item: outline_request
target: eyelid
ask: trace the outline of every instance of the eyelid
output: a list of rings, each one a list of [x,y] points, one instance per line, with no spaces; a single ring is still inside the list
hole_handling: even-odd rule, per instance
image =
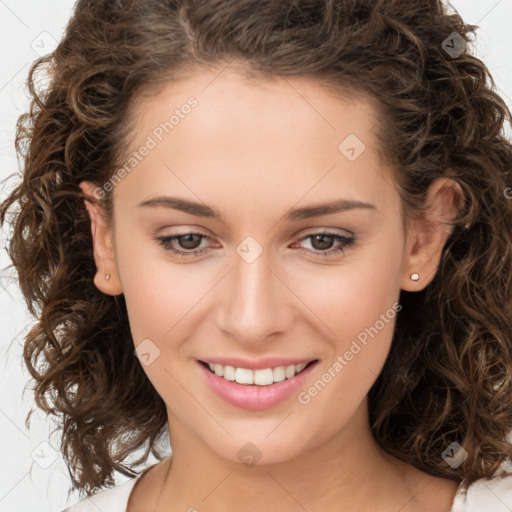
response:
[[[307,228],[308,231],[304,234],[300,235],[301,238],[316,234],[321,234],[336,235],[343,236],[347,238],[350,238],[356,235],[354,233],[346,229],[338,228],[332,228],[318,227],[316,228]]]

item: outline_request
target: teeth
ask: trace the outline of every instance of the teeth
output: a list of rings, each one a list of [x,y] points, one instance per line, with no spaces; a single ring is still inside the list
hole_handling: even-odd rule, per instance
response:
[[[233,381],[235,380],[235,368],[232,366],[225,366],[223,370],[223,374],[221,374],[226,380]]]
[[[289,365],[291,366],[287,366],[285,370],[285,374],[286,378],[290,378],[294,376],[296,370],[295,365]]]
[[[263,386],[268,385],[273,383],[273,369],[269,368],[265,369],[254,370],[254,384]]]
[[[249,369],[240,368],[236,368],[235,371],[235,381],[240,384],[249,384],[249,385],[254,383],[254,374],[255,372]]]
[[[299,373],[305,368],[308,363],[304,363],[296,365],[282,366],[256,370],[241,368],[236,368],[232,366],[225,366],[218,364],[208,363],[210,370],[217,375],[222,377],[229,381],[235,381],[240,384],[252,385],[253,384],[263,386],[270,385],[276,382],[280,382],[290,378]]]
[[[273,369],[273,381],[275,382],[279,382],[285,380],[286,376],[285,368],[284,366],[280,366]]]

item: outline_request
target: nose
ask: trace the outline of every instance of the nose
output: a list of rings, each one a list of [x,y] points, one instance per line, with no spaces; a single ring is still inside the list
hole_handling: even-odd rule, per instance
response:
[[[225,335],[236,339],[238,343],[254,348],[275,340],[275,336],[285,333],[291,328],[295,315],[293,300],[294,295],[290,289],[285,276],[281,276],[279,271],[267,256],[267,252],[263,251],[254,261],[249,262],[237,254],[234,257],[234,266],[225,279],[221,291],[222,297],[218,305],[216,318],[218,326]]]

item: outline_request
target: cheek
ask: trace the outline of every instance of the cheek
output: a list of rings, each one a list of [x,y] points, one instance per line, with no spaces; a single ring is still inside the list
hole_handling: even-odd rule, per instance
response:
[[[194,309],[198,312],[200,308],[193,308],[210,290],[208,276],[192,265],[184,265],[180,266],[161,260],[147,261],[139,266],[135,257],[121,265],[120,272],[132,334],[136,344],[140,338],[152,338],[166,344],[194,318]]]
[[[382,332],[382,337],[391,339],[392,333],[389,318],[394,319],[396,304],[400,295],[401,261],[399,248],[401,243],[399,237],[382,237],[381,241],[363,250],[355,251],[347,256],[339,266],[325,267],[308,271],[296,271],[288,276],[288,280],[293,283],[294,292],[301,298],[313,315],[315,324],[338,349],[344,351],[347,344],[361,333],[363,339],[365,330],[377,323],[378,330]],[[388,314],[383,323],[381,317]]]
[[[155,388],[166,403],[172,403],[174,407],[190,407],[190,397],[177,382],[181,382],[189,390],[191,386],[182,358],[187,356],[182,349],[187,350],[188,345],[187,341],[193,336],[199,324],[198,316],[202,313],[206,297],[212,286],[204,272],[194,269],[194,265],[176,265],[160,257],[147,257],[148,251],[147,245],[144,250],[132,250],[126,258],[118,265],[123,287],[132,338],[145,372]],[[147,365],[142,357],[146,352],[150,354]],[[175,372],[177,363],[179,371]],[[195,411],[200,415],[202,411]]]
[[[193,307],[208,290],[209,279],[206,268],[192,263],[180,263],[167,257],[164,250],[141,230],[129,230],[130,221],[126,220],[118,225],[116,231],[116,262],[127,307],[131,330],[136,346],[142,339],[149,338],[162,341],[166,338],[165,334],[175,326],[186,324],[189,316],[186,312],[194,313]],[[131,221],[136,225],[136,218]]]
[[[323,361],[315,379],[308,383],[308,387],[299,390],[296,399],[301,412],[307,416],[311,432],[318,432],[314,442],[318,443],[334,435],[341,425],[345,425],[361,405],[385,364],[391,346],[395,323],[400,307],[397,301],[389,303],[388,307],[383,310],[380,306],[381,300],[361,301],[356,305],[348,300],[339,308],[348,307],[353,314],[346,314],[344,310],[331,325],[336,334],[330,336],[329,340],[332,346],[332,355]]]
[[[346,264],[325,274],[325,278],[318,274],[314,278],[310,274],[302,283],[298,281],[296,291],[314,314],[315,330],[320,331],[331,346],[332,350],[328,359],[324,362],[320,378],[312,388],[300,390],[305,393],[299,403],[323,410],[330,410],[333,419],[354,410],[368,392],[383,367],[390,349],[397,317],[401,308],[398,302],[400,294],[401,259],[399,250],[401,241],[398,236],[393,238],[384,238],[380,247],[346,260]],[[343,402],[343,408],[330,408],[328,404],[339,403]]]

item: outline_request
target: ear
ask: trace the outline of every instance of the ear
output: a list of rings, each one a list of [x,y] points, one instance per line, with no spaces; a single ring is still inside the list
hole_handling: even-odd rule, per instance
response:
[[[97,186],[90,182],[84,181],[79,184],[81,189],[87,197],[84,202],[90,218],[93,246],[94,257],[97,270],[94,279],[94,283],[99,290],[108,295],[118,295],[122,293],[122,288],[117,271],[117,267],[113,245],[113,234],[111,229],[94,193]]]
[[[445,223],[454,219],[463,203],[464,195],[460,185],[451,179],[442,177],[435,180],[428,189],[426,199],[426,211],[419,219],[412,221],[407,234],[405,248],[403,273],[401,279],[401,289],[408,291],[419,291],[426,287],[434,278],[438,268],[444,246],[453,228]],[[412,280],[410,276],[415,273],[419,275],[419,280]]]

